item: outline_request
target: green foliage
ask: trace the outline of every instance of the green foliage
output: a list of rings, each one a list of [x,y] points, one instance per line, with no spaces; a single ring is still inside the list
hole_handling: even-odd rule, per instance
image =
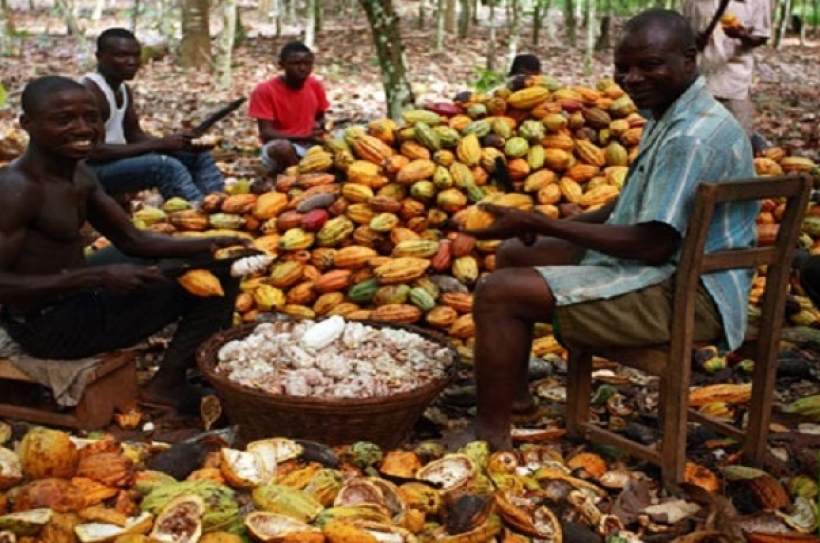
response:
[[[1,81],[0,84],[0,108],[4,107],[6,105],[7,97],[7,93],[6,89],[2,83]]]
[[[482,67],[477,66],[473,75],[471,78],[471,85],[474,90],[481,93],[485,93],[488,91],[505,83],[505,78],[503,74],[493,70],[488,70]]]

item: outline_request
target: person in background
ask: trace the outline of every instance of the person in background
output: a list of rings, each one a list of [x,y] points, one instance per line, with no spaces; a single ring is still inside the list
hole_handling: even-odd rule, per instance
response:
[[[155,375],[141,390],[143,403],[168,406],[189,413],[197,412],[202,391],[187,381],[187,370],[193,366],[195,349],[212,334],[231,325],[240,279],[230,277],[229,271],[217,272],[225,296],[202,298],[189,293],[159,269],[160,259],[187,259],[206,256],[220,248],[249,243],[236,237],[182,238],[137,229],[119,205],[105,192],[85,162],[101,140],[104,128],[94,96],[82,84],[64,77],[46,75],[31,82],[23,89],[21,124],[29,136],[29,144],[23,155],[0,170],[0,241],[0,326],[31,356],[58,360],[82,358],[133,345],[178,320],[178,327]],[[85,258],[80,229],[86,220],[114,245]]]
[[[514,59],[509,70],[507,87],[511,90],[519,90],[524,88],[527,76],[541,75],[541,63],[537,56],[530,54],[519,54]]]
[[[311,50],[301,42],[294,41],[286,44],[280,51],[278,65],[284,73],[258,85],[250,96],[248,114],[257,121],[258,133],[262,143],[261,156],[264,165],[275,175],[296,164],[310,146],[320,143],[326,134],[324,123],[329,104],[323,84],[312,73],[315,59]]]
[[[142,129],[133,101],[133,94],[126,82],[134,79],[141,66],[141,46],[134,34],[124,28],[111,28],[102,32],[97,40],[97,71],[84,75],[80,81],[95,95],[105,125],[104,142],[94,149],[88,161],[106,192],[113,195],[132,193],[156,187],[164,199],[180,197],[193,202],[200,201],[206,194],[224,190],[224,178],[208,151],[211,147],[195,145],[191,132],[181,131],[159,137],[148,135]]]
[[[467,231],[478,239],[502,239],[495,270],[477,284],[473,313],[476,331],[474,366],[478,408],[475,428],[450,441],[452,445],[475,439],[486,440],[494,450],[511,449],[510,431],[513,412],[526,412],[535,406],[526,380],[534,323],[552,323],[558,340],[568,348],[644,346],[668,341],[671,325],[675,275],[679,262],[681,245],[699,182],[750,178],[754,173],[751,145],[737,121],[711,96],[697,70],[695,36],[685,19],[676,11],[656,9],[643,12],[627,22],[614,52],[615,80],[640,108],[652,112],[620,198],[596,210],[567,219],[552,220],[536,212],[485,204],[481,207],[494,215],[495,221],[484,229]],[[738,347],[745,333],[748,295],[754,270],[736,269],[705,275],[698,288],[695,339],[707,341],[723,338],[730,349]],[[706,244],[706,252],[751,247],[755,242],[755,223],[759,205],[745,202],[721,205],[716,211]]]
[[[720,0],[684,0],[681,11],[696,31],[699,69],[706,80],[707,88],[737,119],[750,137],[756,151],[768,146],[768,142],[754,131],[755,110],[751,95],[754,72],[754,49],[766,44],[771,35],[771,8],[769,0],[730,0],[725,13],[710,35],[704,33],[717,10]]]

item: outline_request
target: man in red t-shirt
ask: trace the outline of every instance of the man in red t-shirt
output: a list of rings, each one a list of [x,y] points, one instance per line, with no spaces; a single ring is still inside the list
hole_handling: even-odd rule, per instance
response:
[[[279,56],[279,65],[285,73],[258,85],[251,94],[249,104],[249,115],[256,119],[260,138],[264,144],[261,151],[263,162],[274,174],[296,164],[310,146],[319,143],[325,134],[323,123],[329,105],[323,85],[316,77],[311,76],[314,63],[314,56],[311,50],[301,42],[293,41],[283,47]]]

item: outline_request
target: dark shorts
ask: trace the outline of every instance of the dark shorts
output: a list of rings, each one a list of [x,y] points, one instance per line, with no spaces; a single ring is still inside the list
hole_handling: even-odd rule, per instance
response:
[[[620,347],[638,347],[668,343],[670,339],[673,313],[672,309],[675,286],[674,278],[665,282],[609,299],[586,302],[556,307],[554,315],[555,335],[566,348]],[[704,286],[700,283],[696,296],[695,321],[695,341],[704,342],[719,340],[724,334],[720,315],[714,302]]]

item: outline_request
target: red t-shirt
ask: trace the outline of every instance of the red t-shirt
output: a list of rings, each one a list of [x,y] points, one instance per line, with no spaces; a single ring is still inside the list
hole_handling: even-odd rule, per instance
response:
[[[326,111],[329,105],[323,85],[317,78],[310,76],[300,90],[292,89],[285,84],[282,77],[277,77],[260,84],[254,89],[250,97],[248,114],[252,118],[271,121],[274,129],[278,130],[288,135],[298,136],[311,134],[318,113]]]

